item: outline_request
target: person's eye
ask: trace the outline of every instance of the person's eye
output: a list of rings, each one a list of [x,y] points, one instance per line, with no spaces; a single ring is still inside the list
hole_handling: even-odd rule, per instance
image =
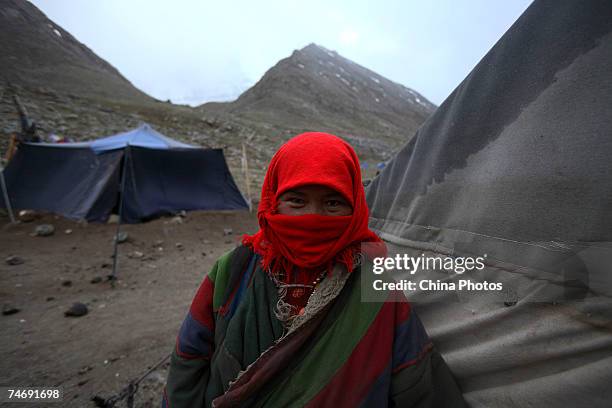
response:
[[[328,206],[334,208],[340,207],[341,206],[345,204],[342,201],[338,200],[328,200],[327,203]]]
[[[302,205],[304,204],[304,200],[298,197],[290,197],[286,200],[293,204],[298,205]]]

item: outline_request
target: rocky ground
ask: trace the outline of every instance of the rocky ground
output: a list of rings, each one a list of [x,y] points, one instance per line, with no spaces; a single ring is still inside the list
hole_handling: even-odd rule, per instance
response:
[[[50,215],[12,226],[6,216],[0,215],[0,302],[3,306],[3,314],[0,318],[0,384],[16,386],[63,386],[64,396],[62,407],[94,407],[93,397],[109,398],[119,392],[170,353],[179,327],[200,282],[219,256],[236,245],[242,234],[257,231],[256,215],[244,212],[194,212],[182,217],[164,218],[143,224],[121,226],[128,235],[126,242],[119,245],[117,282],[113,289],[107,277],[112,271],[112,243],[117,224],[81,224]],[[167,374],[167,362],[156,369],[141,383],[135,399],[135,407],[159,407],[161,391]],[[66,317],[65,312],[77,302],[84,304],[89,312],[81,317]],[[52,224],[55,232],[49,236],[36,236],[35,229],[42,224]],[[124,400],[116,406],[126,406]]]

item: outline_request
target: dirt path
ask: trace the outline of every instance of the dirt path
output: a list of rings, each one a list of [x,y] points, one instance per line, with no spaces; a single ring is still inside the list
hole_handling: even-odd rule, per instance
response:
[[[119,268],[117,285],[113,290],[105,277],[112,271],[112,239],[117,225],[80,224],[48,215],[34,222],[9,225],[6,216],[0,219],[0,274],[0,303],[20,309],[18,313],[0,316],[0,386],[62,386],[64,391],[63,407],[93,407],[92,396],[99,395],[106,398],[115,394],[170,352],[180,325],[197,287],[214,262],[221,254],[235,246],[242,234],[257,231],[256,215],[245,212],[189,213],[180,224],[177,219],[165,218],[147,223],[122,227],[129,235],[129,240],[119,246]],[[135,407],[159,406],[161,391],[167,372],[166,363],[143,382],[137,394]],[[75,301],[88,305],[89,313],[81,317],[65,317],[64,313]],[[36,226],[43,223],[55,225],[55,235],[47,237],[31,236]],[[26,261],[20,265],[8,265],[5,259],[13,254]],[[104,279],[99,283],[90,283],[96,276]]]

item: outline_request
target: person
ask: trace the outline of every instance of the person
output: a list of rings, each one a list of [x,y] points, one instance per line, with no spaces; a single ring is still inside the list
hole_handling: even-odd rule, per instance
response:
[[[296,136],[280,147],[271,160],[264,180],[258,212],[259,232],[243,238],[242,244],[219,258],[198,289],[177,337],[162,400],[163,407],[358,407],[465,407],[461,393],[443,359],[435,349],[419,319],[401,292],[379,302],[362,302],[359,280],[362,266],[367,259],[386,254],[386,246],[368,227],[368,212],[357,155],[349,144],[338,137],[326,133],[310,132]]]

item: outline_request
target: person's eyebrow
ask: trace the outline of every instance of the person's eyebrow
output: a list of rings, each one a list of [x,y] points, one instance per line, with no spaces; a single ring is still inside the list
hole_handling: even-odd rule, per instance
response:
[[[287,190],[280,195],[282,196],[289,193],[290,193],[302,196],[306,195],[305,194],[305,193],[295,190]]]
[[[342,201],[347,201],[342,194],[341,194],[337,192],[331,192],[333,193],[328,193],[324,195],[324,198],[338,198],[344,200]]]

